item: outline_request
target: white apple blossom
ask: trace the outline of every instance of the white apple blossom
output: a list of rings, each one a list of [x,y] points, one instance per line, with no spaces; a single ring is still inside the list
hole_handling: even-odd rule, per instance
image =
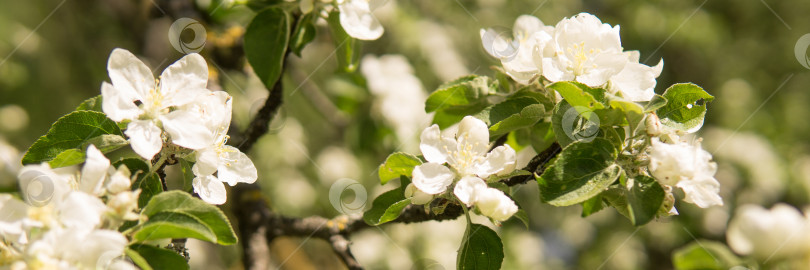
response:
[[[685,201],[692,203],[704,208],[714,205],[723,205],[722,199],[719,195],[719,182],[713,177],[717,170],[717,164],[711,161],[712,157],[710,153],[702,149],[699,142],[690,143],[679,141],[672,144],[664,143],[653,137],[650,153],[650,161],[649,168],[651,173],[661,184],[680,187],[686,193]]]
[[[660,60],[658,64],[652,67],[639,63],[640,55],[638,51],[627,51],[623,53],[627,56],[627,62],[622,70],[617,74],[610,78],[609,83],[609,90],[614,93],[619,92],[628,100],[637,102],[642,101],[650,101],[655,94],[654,89],[656,85],[656,79],[661,73],[663,69],[663,60]]]
[[[508,145],[499,146],[488,153],[489,143],[489,130],[484,122],[472,116],[465,116],[459,124],[457,134],[452,137],[442,135],[438,125],[433,125],[422,131],[420,148],[425,158],[429,162],[415,167],[413,173],[413,184],[422,191],[429,194],[436,194],[444,192],[455,179],[467,176],[476,176],[487,179],[490,175],[511,173],[515,169],[516,155],[515,150]],[[448,164],[450,168],[443,166],[444,162]]]
[[[786,204],[778,203],[769,210],[757,205],[743,205],[737,209],[735,217],[729,222],[728,229],[726,233],[729,246],[737,253],[743,255],[750,255],[760,260],[780,259],[793,256],[804,256],[810,251],[810,222],[794,207]]]
[[[129,214],[129,219],[137,219],[137,215],[132,212],[137,206],[137,196],[141,190],[130,191],[129,171],[123,166],[117,170],[111,167],[109,160],[92,145],[87,148],[87,158],[83,168],[67,167],[52,170],[47,163],[25,166],[20,170],[18,178],[26,203],[9,195],[0,194],[0,209],[4,214],[0,216],[0,249],[3,253],[0,257],[0,265],[11,265],[13,269],[95,269],[113,266],[117,269],[136,269],[131,263],[115,258],[122,256],[129,242],[126,237],[116,230],[111,229],[120,226],[120,218]],[[102,200],[101,196],[106,196],[107,204]],[[81,248],[76,248],[76,243],[81,243]]]
[[[203,57],[195,53],[187,55],[165,69],[157,81],[149,68],[129,51],[122,49],[116,49],[111,53],[108,63],[108,71],[112,84],[104,82],[101,89],[103,99],[102,108],[109,118],[117,122],[127,120],[132,121],[128,124],[125,134],[129,137],[133,150],[145,159],[150,160],[161,150],[163,144],[162,127],[169,135],[173,144],[196,150],[203,147],[211,140],[211,132],[206,130],[200,119],[185,110],[178,110],[177,107],[190,103],[199,95],[207,93],[208,67]]]
[[[377,57],[368,54],[361,61],[361,71],[367,81],[369,90],[376,98],[372,106],[394,130],[400,142],[404,145],[403,149],[416,148],[415,135],[427,125],[429,118],[424,108],[427,95],[421,82],[414,74],[413,68],[405,57],[401,55],[385,55]]]
[[[483,179],[476,177],[464,177],[455,184],[454,193],[460,201],[469,207],[475,205],[483,215],[502,222],[508,219],[518,211],[517,205],[507,196],[500,190],[494,188],[488,187]]]
[[[604,24],[596,17],[587,13],[581,13],[573,17],[561,20],[554,28],[552,39],[545,48],[544,54],[553,56],[542,58],[542,75],[551,82],[564,81],[576,81],[592,87],[598,87],[607,83],[610,78],[623,70],[628,61],[628,56],[623,53],[619,33],[619,25],[612,27],[608,24]]]
[[[384,30],[378,19],[374,16],[372,12],[383,4],[388,0],[336,0],[340,14],[339,17],[341,25],[348,35],[355,38],[363,40],[376,40],[383,34]]]
[[[425,158],[428,162],[415,167],[412,173],[413,179],[412,184],[406,188],[405,195],[411,198],[413,204],[423,204],[429,202],[434,195],[442,194],[455,182],[453,193],[461,202],[469,207],[476,205],[482,214],[502,222],[510,217],[517,211],[517,207],[513,201],[501,191],[487,186],[485,179],[492,175],[503,175],[515,171],[516,153],[509,145],[505,145],[497,147],[488,153],[489,135],[488,128],[484,122],[471,116],[466,116],[459,124],[456,134],[442,134],[437,125],[430,126],[422,132],[420,147]]]
[[[196,193],[205,201],[212,204],[224,204],[227,198],[223,182],[227,183],[232,186],[240,182],[245,183],[254,183],[258,176],[256,168],[248,156],[235,147],[226,145],[228,138],[227,133],[231,122],[232,108],[231,98],[226,92],[216,91],[199,97],[193,111],[200,117],[207,119],[206,124],[211,131],[212,140],[204,147],[195,151],[196,161],[192,169],[196,177],[192,180],[192,185]]]
[[[552,39],[551,34],[555,31],[553,27],[544,25],[542,21],[535,17],[530,15],[520,15],[514,23],[512,39],[505,37],[495,29],[480,30],[480,34],[485,50],[494,57],[498,58],[501,62],[506,73],[519,83],[524,84],[528,84],[536,76],[542,73],[542,62],[538,63],[535,62],[535,57],[538,56],[542,57],[547,43]]]

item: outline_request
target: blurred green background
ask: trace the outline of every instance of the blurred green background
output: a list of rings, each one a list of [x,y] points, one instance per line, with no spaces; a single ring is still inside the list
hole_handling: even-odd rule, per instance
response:
[[[478,29],[496,26],[510,27],[520,14],[533,14],[548,25],[581,12],[590,12],[611,25],[620,25],[624,50],[640,50],[643,64],[654,65],[663,57],[665,65],[655,92],[660,93],[674,82],[695,82],[717,98],[709,107],[706,123],[699,134],[719,165],[718,177],[725,206],[706,209],[683,203],[675,204],[681,214],[636,228],[612,209],[581,219],[579,206],[557,208],[539,203],[535,184],[529,183],[518,191],[517,202],[528,211],[531,221],[528,231],[518,220],[507,221],[500,230],[506,249],[505,269],[671,269],[671,252],[699,238],[724,242],[726,225],[736,206],[749,202],[766,206],[782,201],[802,208],[810,203],[810,92],[810,73],[793,54],[797,39],[810,32],[810,1],[617,1],[588,1],[433,0],[391,1],[375,12],[387,31],[380,40],[362,43],[362,55],[404,54],[426,93],[443,82],[465,74],[493,75],[490,66],[499,64],[481,46]],[[158,72],[181,56],[168,42],[167,30],[176,17],[191,17],[201,21],[209,33],[203,53],[211,71],[211,89],[224,89],[234,96],[235,129],[243,128],[268,94],[252,73],[240,53],[241,33],[254,12],[238,4],[216,1],[52,0],[4,1],[0,5],[0,161],[0,185],[6,190],[15,188],[13,177],[19,158],[12,147],[22,152],[57,119],[75,108],[83,100],[99,94],[101,81],[107,81],[106,60],[113,47],[126,48],[140,56]],[[334,52],[335,45],[325,24],[320,23],[317,38],[303,52],[302,57],[293,56],[285,76],[285,105],[280,116],[271,123],[271,134],[262,138],[250,154],[260,173],[259,180],[270,203],[280,213],[296,216],[319,215],[331,217],[341,214],[328,202],[329,186],[340,178],[352,178],[363,184],[371,198],[392,187],[380,187],[375,170],[389,153],[403,149],[417,154],[412,138],[400,138],[375,109],[377,98],[366,87],[359,71],[353,74],[338,72]],[[381,229],[368,229],[352,236],[354,253],[368,269],[408,269],[436,262],[451,270],[464,227],[461,219],[453,222],[385,226]],[[284,237],[274,242],[270,258],[285,269],[339,269],[343,267],[323,241]],[[238,247],[215,247],[192,241],[192,268],[219,269],[240,269]],[[194,252],[207,252],[207,256],[195,256]]]

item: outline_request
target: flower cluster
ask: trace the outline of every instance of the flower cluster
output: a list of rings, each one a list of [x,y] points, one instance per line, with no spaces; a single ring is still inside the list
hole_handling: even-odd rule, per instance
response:
[[[462,119],[455,134],[442,134],[437,124],[427,128],[422,132],[420,148],[424,157],[428,162],[415,167],[413,171],[412,187],[406,188],[406,195],[412,198],[412,202],[416,204],[428,203],[432,198],[443,194],[453,185],[453,193],[458,200],[469,207],[476,206],[482,214],[498,221],[504,221],[517,212],[518,208],[511,198],[498,189],[488,187],[486,179],[509,174],[515,170],[516,162],[516,152],[508,145],[499,146],[489,151],[489,130],[484,122],[471,116],[467,116]]]
[[[128,262],[120,259],[124,252],[129,240],[116,229],[127,220],[137,220],[139,216],[134,211],[138,208],[137,200],[140,190],[130,191],[131,182],[130,173],[126,166],[121,165],[117,169],[110,165],[110,161],[94,146],[90,144],[86,153],[87,159],[81,171],[70,168],[53,170],[46,162],[39,165],[28,165],[20,170],[18,177],[26,203],[8,194],[0,194],[0,207],[4,215],[0,215],[0,265],[11,265],[11,269],[90,269],[94,268],[137,269]],[[82,243],[80,248],[76,248],[76,243]]]
[[[652,135],[649,151],[649,171],[664,187],[675,186],[681,188],[686,196],[684,200],[703,208],[715,205],[723,205],[722,199],[718,194],[720,190],[720,184],[714,177],[718,166],[712,161],[712,155],[701,147],[699,139],[689,142],[677,135],[678,131],[670,129],[662,125],[655,114],[648,114],[646,121],[648,134]]]
[[[179,154],[174,152],[177,146],[194,151],[183,157],[196,162],[193,167],[194,174],[193,187],[195,191],[204,201],[214,204],[223,204],[226,199],[224,182],[234,186],[237,182],[252,183],[257,179],[257,171],[251,160],[243,153],[236,148],[226,145],[232,112],[231,97],[224,91],[211,91],[206,88],[208,80],[208,67],[203,57],[195,53],[189,54],[171,65],[161,74],[160,80],[156,80],[148,67],[130,52],[122,49],[116,49],[111,53],[108,63],[108,70],[112,84],[104,82],[101,89],[102,95],[102,109],[113,121],[127,123],[126,134],[134,151],[145,159],[150,160],[162,151],[168,151],[162,155]]]
[[[737,209],[735,217],[730,221],[726,235],[729,246],[737,253],[741,255],[749,255],[763,261],[784,259],[807,256],[810,251],[810,218],[806,210],[804,215],[792,206],[780,203],[774,206],[769,210],[757,205],[744,205]]]
[[[649,101],[654,95],[654,87],[663,67],[663,60],[653,68],[639,63],[639,51],[624,51],[621,45],[618,26],[605,25],[596,17],[587,13],[581,13],[573,17],[563,19],[554,26],[546,26],[538,18],[528,15],[522,15],[516,20],[513,30],[513,38],[508,38],[493,29],[484,30],[480,32],[484,47],[489,54],[501,60],[505,72],[520,84],[528,84],[541,77],[550,82],[567,81],[576,81],[592,87],[602,87],[613,93],[632,101]]]

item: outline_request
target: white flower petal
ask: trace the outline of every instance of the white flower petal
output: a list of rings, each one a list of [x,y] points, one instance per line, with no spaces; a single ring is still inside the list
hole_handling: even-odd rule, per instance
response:
[[[192,53],[185,56],[168,67],[163,72],[160,77],[160,91],[164,96],[164,107],[175,106],[181,106],[189,103],[195,99],[197,95],[209,92],[206,88],[208,77],[208,67],[204,58],[196,53]]]
[[[108,183],[106,184],[106,188],[109,192],[114,194],[130,190],[131,182],[131,173],[125,165],[122,165],[110,175]]]
[[[448,152],[456,150],[456,144],[455,140],[441,136],[441,132],[438,126],[434,124],[422,131],[420,138],[420,150],[427,161],[441,164],[447,162],[448,158]]]
[[[476,206],[483,215],[502,222],[508,219],[518,211],[518,208],[514,201],[498,189],[490,188],[486,188],[476,193]]]
[[[199,176],[194,178],[192,184],[194,190],[200,197],[204,201],[211,204],[220,205],[225,203],[227,199],[226,190],[224,184],[216,177],[209,175],[205,176]]]
[[[476,196],[479,191],[485,190],[487,186],[484,180],[480,178],[476,177],[464,177],[456,183],[454,189],[454,193],[457,198],[463,203],[469,207],[473,205],[476,200]]]
[[[726,233],[728,245],[738,254],[752,256],[760,260],[772,259],[777,260],[793,256],[801,256],[810,251],[808,230],[810,225],[805,217],[795,207],[782,203],[778,203],[769,210],[757,205],[748,204],[738,208],[734,217],[730,222]]]
[[[26,233],[23,229],[24,220],[26,220],[28,216],[28,205],[25,203],[13,197],[9,194],[0,194],[0,213],[4,213],[0,217],[0,238],[7,239],[14,243],[24,244],[27,243],[27,237]]]
[[[135,152],[146,160],[150,160],[161,150],[162,146],[161,130],[150,120],[136,120],[129,123],[125,132],[125,133],[130,139],[131,146]]]
[[[103,184],[110,166],[110,161],[92,144],[87,148],[86,155],[86,160],[81,171],[81,180],[79,183],[79,190],[89,194],[98,195],[103,195]]]
[[[432,195],[444,192],[453,181],[456,175],[448,168],[438,163],[425,163],[415,167],[413,171],[413,183],[419,190]]]
[[[484,160],[476,165],[476,174],[482,178],[486,178],[494,174],[503,175],[511,173],[515,170],[517,157],[515,150],[508,145],[503,145],[497,147],[487,154]]]
[[[63,201],[59,202],[57,209],[59,220],[64,227],[85,228],[96,228],[101,222],[102,215],[107,209],[106,205],[98,198],[83,192],[70,192]]]
[[[82,248],[65,248],[65,258],[73,263],[78,265],[91,266],[96,269],[106,269],[112,264],[114,259],[118,258],[124,255],[124,251],[129,241],[119,232],[111,230],[94,230],[86,234],[77,237],[76,241],[65,243],[73,245],[78,242],[82,242]],[[119,269],[117,268],[108,268],[111,269]]]
[[[489,137],[489,133],[487,125],[481,120],[472,116],[466,116],[460,121],[457,136],[458,143],[457,147],[458,151],[471,151],[481,156],[488,151]]]
[[[341,3],[338,6],[340,12],[339,17],[342,26],[348,35],[361,40],[376,40],[383,34],[384,30],[381,24],[372,13],[371,7],[367,0],[346,0]]]
[[[250,158],[236,148],[231,146],[226,145],[222,147],[224,156],[220,156],[220,160],[217,172],[218,177],[221,181],[233,186],[240,182],[245,183],[254,183],[257,179],[258,176],[256,168]]]
[[[213,131],[208,128],[205,124],[205,120],[190,112],[182,110],[176,110],[160,118],[164,128],[171,137],[171,142],[179,146],[191,149],[200,149],[209,146],[213,143],[214,139]]]
[[[39,164],[26,165],[19,171],[18,180],[21,191],[21,195],[29,205],[39,206],[50,203],[52,200],[57,201],[61,201],[67,193],[72,192],[71,184],[74,180],[72,174],[68,175],[58,174],[51,169],[47,162]]]
[[[116,88],[112,85],[104,81],[101,88],[102,100],[102,110],[108,117],[114,121],[119,122],[126,119],[135,119],[143,112],[135,105],[135,101],[138,99],[135,93],[123,91]]]
[[[122,95],[135,96],[140,100],[148,95],[150,90],[155,89],[155,79],[150,69],[145,64],[129,51],[124,49],[116,48],[112,52],[109,58],[107,67],[110,78],[115,89],[125,93]]]
[[[214,147],[210,147],[202,149],[196,151],[196,161],[192,168],[193,173],[197,176],[211,175],[216,171],[219,164],[219,156]]]
[[[718,181],[711,176],[700,176],[695,179],[684,181],[680,181],[676,186],[682,189],[685,193],[685,197],[684,201],[695,204],[701,208],[705,208],[716,205],[720,206],[724,204],[719,194],[720,185]]]

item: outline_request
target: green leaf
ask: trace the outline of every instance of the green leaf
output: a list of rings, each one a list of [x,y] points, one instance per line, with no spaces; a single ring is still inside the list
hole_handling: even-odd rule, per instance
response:
[[[589,141],[595,137],[599,131],[600,121],[598,115],[593,111],[585,107],[580,106],[576,107],[572,107],[567,101],[563,100],[556,106],[552,115],[552,128],[557,141],[563,148],[575,141]]]
[[[530,220],[526,211],[522,209],[519,209],[514,215],[514,217],[520,220],[524,225],[527,230],[529,229],[529,224]]]
[[[138,244],[129,246],[127,254],[128,256],[132,253],[128,251],[130,250],[140,256],[137,263],[133,257],[133,261],[142,268],[146,268],[142,264],[141,258],[147,263],[146,267],[153,269],[188,269],[190,268],[184,257],[171,250],[150,245]]]
[[[586,217],[597,212],[601,211],[604,207],[603,199],[602,199],[601,195],[597,195],[583,202],[582,203],[582,212],[581,216]]]
[[[126,249],[125,250],[125,255],[138,267],[142,270],[153,270],[153,269],[149,264],[147,260],[136,251],[129,248],[128,248]]]
[[[138,204],[139,208],[144,208],[153,196],[163,191],[162,184],[159,178],[156,174],[146,175],[150,170],[150,166],[145,162],[138,158],[126,158],[113,163],[116,168],[124,164],[129,170],[132,176],[137,176],[131,187],[133,191],[139,189],[141,190],[138,200]]]
[[[89,111],[75,111],[57,120],[51,127],[47,134],[39,138],[27,151],[22,160],[22,164],[29,164],[40,163],[44,161],[50,161],[66,150],[79,148],[93,138],[105,134],[111,134],[123,136],[121,131],[114,121],[107,118],[105,114],[99,112]]]
[[[366,223],[373,226],[377,226],[394,220],[399,217],[405,207],[411,204],[411,198],[405,198],[404,193],[405,189],[410,182],[409,177],[402,176],[401,185],[399,188],[383,193],[374,200],[370,209],[364,213],[363,218]]]
[[[339,18],[339,10],[330,11],[327,21],[333,37],[339,67],[345,72],[351,73],[355,71],[359,62],[361,47],[361,43],[347,34],[343,28]]]
[[[88,110],[89,111],[103,112],[102,107],[102,98],[101,94],[96,96],[88,99],[82,102],[75,110],[76,111]]]
[[[539,153],[547,148],[556,141],[554,130],[552,127],[552,123],[548,122],[540,122],[535,125],[530,129],[531,135],[531,144],[535,151]]]
[[[423,163],[419,158],[409,154],[401,152],[396,152],[389,155],[384,163],[380,165],[378,172],[381,184],[385,185],[388,181],[399,178],[402,176],[412,177],[412,172],[414,167]]]
[[[223,245],[235,244],[237,239],[229,221],[222,211],[218,208],[192,196],[185,192],[175,190],[163,192],[154,196],[144,208],[142,214],[148,217],[148,221],[134,234],[134,238],[139,241],[143,241],[167,238],[195,238]]]
[[[290,42],[291,51],[297,55],[301,57],[301,52],[305,46],[311,42],[316,36],[316,29],[314,23],[315,13],[310,12],[303,16],[298,22],[292,38]]]
[[[278,7],[270,7],[258,13],[247,27],[244,37],[244,50],[247,59],[254,71],[268,90],[272,90],[274,85],[281,75],[288,45],[290,37],[290,16],[286,11]]]
[[[500,269],[504,256],[502,241],[496,232],[486,226],[477,224],[469,224],[468,233],[463,241],[458,253],[458,269]]]
[[[605,100],[605,91],[602,89],[594,89],[580,83],[564,81],[555,83],[548,86],[547,87],[556,91],[572,106],[576,107],[580,106],[588,108],[592,110],[605,108],[604,104]]]
[[[472,76],[463,77],[452,82],[444,84],[438,89],[429,95],[426,101],[425,109],[427,113],[439,110],[445,110],[449,109],[459,113],[464,113],[475,112],[479,111],[487,106],[486,97],[491,91],[491,84],[488,77],[482,77],[471,75]]]
[[[55,158],[48,162],[49,166],[52,168],[57,168],[75,165],[80,164],[84,162],[86,158],[86,152],[76,148],[73,149],[68,149],[58,154]]]
[[[92,143],[101,153],[107,153],[118,149],[128,144],[128,143],[124,137],[118,135],[108,134],[104,134],[88,140],[79,147],[81,148],[75,148],[66,150],[58,154],[55,158],[48,162],[51,168],[56,168],[76,165],[82,163],[86,160],[86,153],[85,149]]]
[[[656,114],[661,118],[661,123],[667,126],[690,133],[696,131],[702,127],[706,110],[706,104],[714,99],[714,97],[695,84],[688,83],[674,84],[666,90],[663,96],[667,101],[666,105],[656,110]]]
[[[742,266],[743,262],[723,244],[718,242],[704,240],[702,241],[696,241],[684,247],[677,250],[673,253],[672,258],[675,269],[682,270],[714,269],[721,270],[730,269],[735,266]]]
[[[193,190],[193,185],[192,187],[193,180],[196,176],[194,174],[192,170],[192,168],[194,164],[195,163],[187,161],[184,159],[180,159],[181,169],[183,177],[183,191],[185,191],[191,193]]]
[[[511,99],[492,106],[478,114],[479,118],[483,118],[483,121],[489,125],[490,137],[496,137],[517,129],[532,126],[545,116],[544,106],[534,99],[527,97],[519,97],[521,98]]]
[[[652,112],[666,105],[668,100],[664,97],[656,94],[651,100],[644,105],[644,112]]]
[[[645,224],[654,219],[664,200],[665,192],[659,183],[654,179],[650,177],[640,175],[629,179],[627,184],[630,189],[627,193],[627,197],[631,222],[636,226],[639,226]]]
[[[623,112],[624,116],[627,121],[630,128],[630,134],[636,134],[636,130],[640,125],[644,118],[644,114],[643,109],[640,105],[634,102],[622,100],[611,100],[610,104],[612,108],[617,109]]]
[[[602,138],[596,138],[591,142],[577,141],[564,148],[556,159],[537,180],[542,200],[556,206],[567,206],[583,202],[597,195],[603,191],[618,178],[622,170],[615,162],[618,152],[611,142]]]

